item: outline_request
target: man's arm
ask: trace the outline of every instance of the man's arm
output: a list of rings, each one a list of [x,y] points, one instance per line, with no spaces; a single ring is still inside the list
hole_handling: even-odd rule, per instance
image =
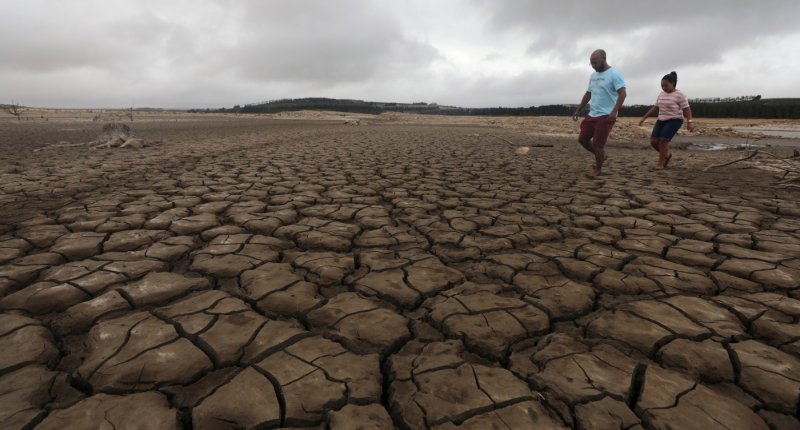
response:
[[[591,92],[587,91],[586,91],[582,98],[580,104],[573,115],[573,121],[577,121],[579,115],[581,110],[588,104],[591,98]]]
[[[609,122],[615,122],[617,118],[618,113],[627,95],[625,86],[618,90],[618,99],[613,109],[608,118]]]

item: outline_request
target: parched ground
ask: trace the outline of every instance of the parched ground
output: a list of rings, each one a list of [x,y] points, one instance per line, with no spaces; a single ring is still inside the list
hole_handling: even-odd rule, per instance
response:
[[[209,117],[205,120],[154,120],[131,123],[137,136],[165,143],[140,150],[71,148],[34,149],[60,141],[91,141],[101,125],[86,121],[0,122],[0,429],[106,428],[557,429],[797,429],[800,392],[800,207],[797,188],[779,188],[770,172],[732,166],[703,173],[703,167],[741,157],[735,150],[710,153],[677,151],[667,172],[654,172],[656,153],[630,145],[609,145],[609,165],[600,180],[585,177],[591,159],[573,140],[482,124],[400,124],[378,121],[355,127],[331,121]],[[550,144],[519,155],[507,141],[523,145]]]

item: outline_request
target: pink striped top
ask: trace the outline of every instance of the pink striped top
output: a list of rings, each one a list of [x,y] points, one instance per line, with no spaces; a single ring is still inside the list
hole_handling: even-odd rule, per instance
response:
[[[683,109],[689,106],[688,99],[684,93],[677,89],[670,93],[664,92],[662,91],[659,95],[656,103],[659,109],[658,112],[658,120],[681,119],[683,118]]]

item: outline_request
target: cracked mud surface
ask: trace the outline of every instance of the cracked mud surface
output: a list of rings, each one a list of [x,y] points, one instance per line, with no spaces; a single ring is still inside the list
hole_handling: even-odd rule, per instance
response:
[[[34,147],[95,134],[89,125],[15,124],[0,133],[0,428],[100,428],[563,429],[800,429],[800,204],[797,191],[776,188],[767,172],[730,168],[704,173],[701,168],[739,154],[676,152],[670,171],[653,172],[654,152],[609,145],[611,162],[599,181],[585,177],[591,159],[571,139],[539,138],[555,146],[520,155],[492,133],[513,140],[521,136],[491,127],[378,124],[354,128],[331,122],[213,118],[208,121],[139,123],[137,133],[166,143],[139,150],[56,149],[33,154]]]

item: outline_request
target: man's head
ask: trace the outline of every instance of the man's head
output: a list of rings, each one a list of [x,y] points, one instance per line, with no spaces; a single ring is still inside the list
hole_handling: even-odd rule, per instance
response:
[[[606,61],[606,52],[601,49],[597,49],[592,53],[590,57],[590,61],[592,68],[598,72],[602,72],[609,68],[609,67]]]

